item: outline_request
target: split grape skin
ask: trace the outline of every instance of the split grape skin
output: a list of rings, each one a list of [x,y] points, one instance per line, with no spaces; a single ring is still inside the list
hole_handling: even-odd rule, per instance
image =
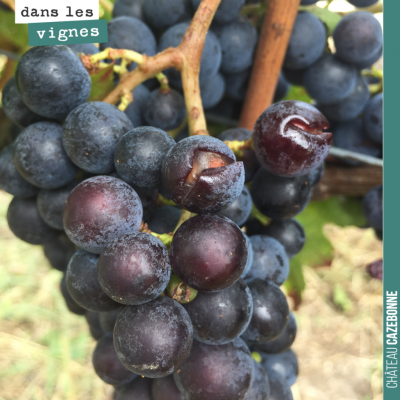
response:
[[[103,290],[100,285],[97,274],[97,270],[98,256],[84,251],[85,250],[78,250],[71,259],[66,272],[66,282],[68,290],[75,302],[87,310],[99,312],[109,311],[117,308],[121,305],[112,300]]]
[[[25,104],[22,99],[20,94],[19,94],[15,79],[13,76],[5,85],[2,94],[2,101],[3,109],[8,118],[20,127],[26,127],[34,123],[42,121],[46,119],[30,110]]]
[[[95,372],[105,383],[113,385],[124,385],[139,377],[138,376],[123,366],[116,353],[113,342],[113,333],[107,333],[100,338],[93,352],[92,361]]]
[[[18,238],[30,244],[37,245],[42,245],[50,242],[61,233],[47,225],[40,215],[35,198],[21,199],[14,197],[8,208],[7,215],[7,219],[10,230]]]
[[[195,339],[203,343],[211,345],[219,345],[228,343],[236,339],[244,332],[248,325],[252,316],[253,308],[252,296],[244,280],[240,279],[231,286],[217,292],[199,292],[194,300],[184,306],[188,313],[192,321]]]
[[[381,230],[383,229],[383,186],[379,185],[370,190],[364,197],[362,203],[363,212],[368,222],[374,229]]]
[[[286,280],[289,273],[289,259],[282,244],[273,238],[265,235],[257,235],[249,237],[252,244],[253,254],[253,262],[249,272],[245,277],[246,280],[255,278],[272,281],[274,283],[279,286]]]
[[[140,400],[153,400],[151,394],[151,390],[153,379],[145,378],[139,378],[134,380],[128,384],[123,386],[120,391],[118,391],[116,395],[115,400],[131,400],[135,399]]]
[[[288,385],[291,386],[296,382],[299,371],[297,357],[293,350],[289,349],[284,352],[277,354],[270,354],[259,352],[262,357],[262,364],[268,375],[270,371],[272,371],[278,374],[287,381]]]
[[[275,339],[283,332],[288,322],[289,316],[289,310],[287,301],[284,294],[277,285],[272,282],[259,279],[253,279],[247,282],[252,295],[253,301],[253,315],[250,323],[243,335],[244,339],[254,343],[265,343]]]
[[[284,352],[290,348],[294,341],[296,337],[297,331],[297,324],[294,316],[290,311],[288,323],[283,332],[275,339],[269,342],[265,343],[257,343],[255,347],[266,353],[276,354]]]
[[[115,169],[113,155],[119,139],[126,133],[131,130],[133,126],[127,115],[114,106],[103,102],[97,101],[83,104],[75,109],[69,114],[64,123],[62,132],[63,144],[66,151],[71,160],[79,167],[88,172],[96,174],[106,174],[111,172]]]
[[[169,89],[166,93],[163,89],[157,89],[150,93],[150,94],[146,100],[144,107],[143,117],[145,121],[149,126],[161,129],[165,131],[174,130],[182,125],[186,117],[186,110],[184,98],[179,92],[173,89]]]
[[[329,124],[325,117],[314,106],[298,101],[283,101],[272,105],[263,112],[256,122],[253,135],[254,149],[258,160],[264,168],[275,175],[286,176],[294,176],[305,175],[320,164],[327,157],[332,141],[332,133],[322,131],[328,128]]]
[[[344,16],[336,27],[333,36],[336,49],[336,55],[344,61],[348,63],[352,63],[356,64],[369,59],[373,55],[377,53],[381,48],[383,44],[383,37],[381,25],[372,13],[365,11],[358,11]]]
[[[100,325],[102,329],[105,333],[112,333],[114,329],[116,321],[120,311],[122,310],[123,306],[120,307],[120,308],[113,310],[105,312],[101,312],[99,318]]]
[[[69,239],[66,235],[62,234],[57,237],[50,242],[44,245],[44,254],[51,266],[53,268],[62,272],[65,272],[68,266],[69,262],[71,258],[77,250],[75,246]]]
[[[119,175],[123,180],[132,185],[146,188],[159,187],[162,185],[162,178],[161,171],[163,160],[166,154],[176,143],[173,138],[161,129],[150,127],[139,127],[131,130],[122,136],[116,147],[114,155],[114,161],[116,169]]]
[[[300,223],[294,219],[287,219],[285,220],[274,220],[268,225],[264,228],[262,234],[267,235],[277,240],[283,245],[288,256],[291,258],[293,257],[301,251],[305,243],[305,233],[304,229]]]
[[[193,328],[189,316],[181,304],[167,297],[161,296],[151,302],[136,306],[125,306],[118,316],[114,331],[114,345],[118,356],[125,367],[139,375],[151,378],[159,378],[169,375],[180,366],[189,354],[193,339]]]
[[[269,400],[270,392],[271,390],[268,376],[265,370],[261,364],[253,360],[253,370],[251,383],[250,387],[243,400]]]
[[[243,156],[237,161],[242,161],[244,166],[245,174],[245,183],[250,182],[253,178],[253,177],[260,167],[260,165],[255,155],[254,150],[248,149],[243,149]],[[221,141],[235,141],[233,140],[244,141],[250,139],[252,135],[251,131],[247,129],[238,127],[240,128],[233,128],[225,131],[221,133],[218,137]]]
[[[174,381],[173,375],[170,375],[163,378],[154,379],[152,385],[152,400],[185,400],[183,396],[179,391]]]
[[[84,315],[85,318],[89,328],[90,333],[95,340],[99,340],[105,333],[102,328],[100,324],[100,313],[92,311],[87,311]]]
[[[139,196],[128,184],[117,178],[105,176],[97,176],[84,181],[76,187],[69,196],[65,205],[63,221],[65,231],[73,243],[87,251],[96,254],[100,254],[107,244],[121,235],[138,231],[142,220],[143,212],[142,205]]]
[[[226,144],[215,138],[208,136],[199,135],[189,137],[176,144],[165,156],[162,167],[162,177],[163,185],[168,196],[180,206],[193,213],[215,213],[231,205],[239,196],[242,190],[244,182],[244,168],[242,162],[236,162],[235,156]]]
[[[15,141],[13,152],[13,157],[16,168],[23,178],[33,185],[47,189],[55,189],[64,186],[73,180],[78,172],[78,168],[72,163],[64,149],[62,141],[62,129],[61,125],[51,122],[37,122],[24,129]]]
[[[265,215],[273,219],[284,219],[291,218],[303,211],[310,200],[311,196],[311,187],[307,175],[292,177],[283,177],[271,174],[262,167],[256,174],[253,180],[251,191],[253,201],[257,208]]]
[[[249,217],[251,213],[252,207],[252,201],[250,193],[246,186],[244,186],[240,195],[230,206],[223,210],[218,213],[218,214],[226,217],[230,219],[234,222],[239,226],[243,226]]]
[[[89,75],[79,58],[69,47],[61,45],[56,46],[40,46],[31,48],[21,57],[16,70],[16,82],[23,101],[33,112],[47,118],[54,119],[63,119],[75,108],[81,104],[85,103],[89,97],[91,89],[91,80]]]
[[[146,233],[138,232],[121,236],[108,244],[101,254],[98,263],[98,276],[100,284],[105,293],[115,301],[124,304],[133,305],[137,305],[149,302],[159,296],[166,288],[170,278],[171,272],[171,266],[169,258],[168,251],[161,241],[155,237]]]
[[[65,301],[67,307],[69,311],[77,315],[85,315],[85,314],[88,310],[82,307],[78,304],[76,302],[69,293],[66,282],[66,274],[64,274],[62,279],[60,283],[60,290],[63,297]]]
[[[242,232],[237,225],[225,217],[214,215],[199,215],[184,222],[178,229],[174,235],[170,250],[171,263],[175,273],[182,281],[192,288],[202,291],[216,291],[224,289],[232,285],[239,279],[243,272],[247,262],[248,252],[246,240]]]
[[[177,386],[185,399],[198,400],[210,400],[211,398],[222,400],[239,400],[243,399],[250,386],[253,370],[253,361],[249,350],[244,341],[239,338],[227,344],[211,346],[199,342],[195,340],[189,356],[177,371],[174,372],[174,379]]]
[[[41,189],[37,197],[38,208],[41,216],[46,223],[53,228],[59,230],[64,230],[63,225],[63,214],[65,203],[68,197],[71,192],[79,183],[79,181],[75,180],[67,185],[61,188],[51,190],[49,189]]]
[[[15,166],[13,159],[13,144],[10,144],[2,149],[0,152],[0,188],[6,192],[16,197],[21,198],[30,198],[36,196],[39,191],[39,188],[33,185],[24,179],[18,171]]]

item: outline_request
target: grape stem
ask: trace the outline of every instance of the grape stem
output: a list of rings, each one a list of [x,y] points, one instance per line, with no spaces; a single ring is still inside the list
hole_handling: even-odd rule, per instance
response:
[[[189,131],[190,135],[208,135],[205,116],[200,93],[199,76],[201,57],[207,33],[215,13],[219,5],[221,0],[202,0],[180,45],[176,48],[169,48],[154,56],[150,57],[143,55],[139,57],[128,50],[108,50],[112,55],[119,54],[114,52],[129,52],[129,56],[135,57],[134,61],[138,63],[138,67],[124,77],[116,88],[113,89],[103,101],[111,104],[115,104],[119,102],[123,94],[127,91],[131,91],[140,84],[149,79],[155,77],[164,79],[165,75],[161,76],[162,71],[169,68],[174,68],[181,71],[184,94],[188,118]],[[103,52],[92,56],[96,60],[100,60],[104,58]]]
[[[176,233],[176,232],[181,225],[187,220],[193,216],[196,215],[186,210],[182,210],[182,213],[180,218],[175,228],[174,233]]]
[[[238,159],[239,159],[243,158],[244,154],[244,150],[248,149],[253,150],[254,148],[252,137],[250,137],[250,138],[244,141],[240,141],[236,140],[232,141],[224,141],[224,142],[233,152]]]
[[[251,212],[250,217],[251,218],[257,219],[263,226],[267,226],[269,224],[270,220],[268,217],[261,213],[253,203]]]
[[[142,223],[138,231],[149,234],[157,238],[169,249],[171,245],[173,237],[173,233],[160,234],[153,232],[148,228],[148,224],[143,222]]]
[[[172,200],[170,200],[164,196],[162,194],[158,193],[156,199],[156,203],[157,207],[162,207],[163,205],[176,206],[176,203]]]

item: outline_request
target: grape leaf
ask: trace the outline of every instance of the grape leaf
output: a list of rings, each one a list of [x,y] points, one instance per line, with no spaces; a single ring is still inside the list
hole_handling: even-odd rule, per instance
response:
[[[338,14],[329,10],[329,9],[316,6],[308,6],[306,7],[302,6],[298,8],[301,11],[306,11],[311,13],[320,19],[324,24],[327,28],[327,32],[328,36],[332,36],[335,29],[337,25],[341,20],[341,16]]]
[[[110,63],[107,67],[93,71],[94,72],[89,72],[91,78],[92,86],[90,96],[88,101],[100,101],[104,99],[107,95],[107,94],[111,92],[114,87],[114,73],[113,71],[114,63]]]
[[[28,24],[15,24],[15,13],[3,10],[0,9],[0,41],[2,49],[18,53],[22,53],[29,47],[28,28]]]

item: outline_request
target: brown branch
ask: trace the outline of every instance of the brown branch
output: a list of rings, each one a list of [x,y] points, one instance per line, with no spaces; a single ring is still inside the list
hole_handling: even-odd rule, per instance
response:
[[[356,196],[363,196],[375,186],[382,184],[383,175],[383,171],[381,167],[368,166],[362,167],[345,167],[332,164],[331,165],[327,164],[322,178],[318,185],[313,188],[313,200],[321,200],[335,195]]]
[[[252,131],[257,119],[264,110],[271,105],[288,44],[297,13],[300,0],[270,0],[268,9],[265,17],[260,35],[256,56],[248,89],[239,125]]]
[[[2,0],[2,2],[6,4],[9,7],[15,12],[15,0]]]
[[[188,29],[180,45],[176,48],[170,48],[152,57],[147,57],[143,63],[130,73],[119,84],[103,101],[109,103],[114,104],[118,102],[123,94],[134,89],[134,88],[148,79],[152,78],[165,69],[172,67],[182,72],[182,81],[188,117],[189,130],[190,134],[208,134],[206,124],[201,98],[199,80],[199,74],[201,57],[208,29],[221,0],[202,0]]]

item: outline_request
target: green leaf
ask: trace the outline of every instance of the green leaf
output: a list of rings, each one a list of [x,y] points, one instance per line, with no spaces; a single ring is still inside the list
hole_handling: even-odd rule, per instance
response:
[[[114,74],[113,70],[114,64],[113,62],[106,67],[99,70],[95,70],[94,72],[90,72],[90,74],[92,85],[90,96],[88,101],[101,101],[113,90],[114,86]]]
[[[301,294],[305,287],[302,266],[307,265],[311,267],[323,265],[329,265],[333,257],[333,247],[323,233],[323,226],[328,223],[333,223],[339,226],[365,226],[366,222],[362,212],[361,202],[357,198],[335,196],[325,200],[310,202],[306,209],[296,218],[304,227],[306,235],[306,239],[305,246],[299,254],[291,259],[290,266],[290,273],[288,278],[284,285],[291,294],[296,293],[301,300]]]
[[[27,24],[15,24],[15,13],[6,11],[0,9],[0,42],[3,49],[15,52],[22,53],[29,47],[28,26]]]
[[[327,32],[328,36],[332,36],[334,30],[341,19],[341,16],[338,14],[329,10],[329,9],[316,6],[306,7],[303,6],[298,9],[301,11],[305,11],[309,12],[313,14],[317,17],[324,23],[327,28]]]

